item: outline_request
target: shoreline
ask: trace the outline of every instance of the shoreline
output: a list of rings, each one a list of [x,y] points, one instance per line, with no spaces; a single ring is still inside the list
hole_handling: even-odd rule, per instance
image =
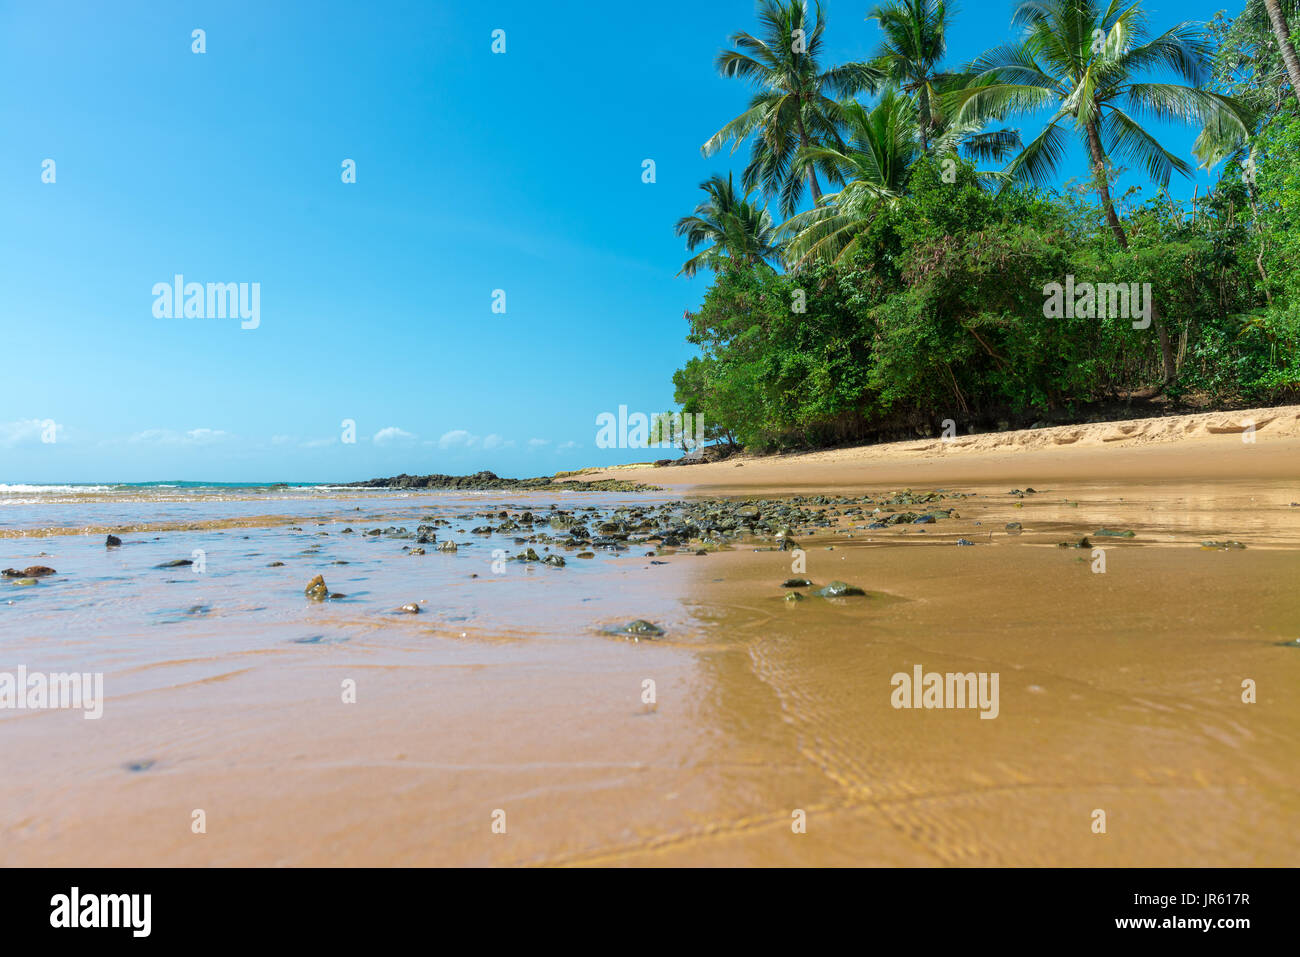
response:
[[[936,438],[771,455],[743,453],[715,462],[665,467],[646,464],[584,469],[579,473],[585,481],[622,479],[652,483],[686,494],[743,494],[760,490],[790,494],[899,483],[917,486],[1064,481],[1214,480],[1240,478],[1296,479],[1300,486],[1300,406],[1294,405],[1225,412],[1201,413]]]

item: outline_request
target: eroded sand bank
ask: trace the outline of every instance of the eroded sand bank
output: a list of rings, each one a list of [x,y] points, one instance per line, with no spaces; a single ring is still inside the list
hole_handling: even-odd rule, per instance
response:
[[[826,489],[880,483],[923,485],[981,482],[1088,481],[1250,478],[1300,479],[1300,405],[1220,413],[1207,413],[971,435],[882,444],[787,455],[743,455],[717,463],[667,468],[636,466],[589,470],[576,477],[588,480],[616,477],[678,489],[691,488],[699,492]]]

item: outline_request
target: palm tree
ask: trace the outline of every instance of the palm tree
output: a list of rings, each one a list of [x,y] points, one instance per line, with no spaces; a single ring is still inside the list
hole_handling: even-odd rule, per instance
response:
[[[912,99],[895,88],[889,87],[873,108],[854,102],[843,105],[843,118],[848,141],[845,147],[814,147],[800,153],[798,165],[815,162],[835,168],[836,178],[846,184],[838,193],[828,193],[817,207],[795,215],[780,227],[777,234],[790,237],[785,257],[796,269],[811,260],[840,260],[859,246],[858,240],[883,205],[895,201],[905,190],[913,162],[927,154],[938,156],[962,151],[972,158],[1004,159],[1019,143],[1018,134],[1009,131],[979,132],[980,123],[956,124],[945,119],[937,126],[931,127],[927,150],[919,129],[925,124]],[[1000,174],[980,173],[985,180],[1000,179]]]
[[[983,131],[983,122],[963,123],[961,137],[944,136],[954,129],[949,104],[955,92],[970,86],[974,79],[969,73],[945,71],[939,67],[946,53],[948,29],[957,7],[942,0],[889,0],[871,10],[867,20],[876,20],[884,36],[871,62],[897,87],[911,96],[917,113],[916,128],[923,153],[929,153],[936,140],[942,140],[948,152],[957,144],[972,159],[1004,159],[1021,146],[1018,133],[1010,130]]]
[[[805,172],[794,169],[798,150],[829,144],[842,146],[838,131],[841,122],[839,98],[847,98],[875,88],[882,74],[866,63],[849,63],[823,70],[819,62],[825,23],[819,0],[815,2],[811,25],[806,3],[795,0],[759,0],[758,17],[763,29],[761,38],[742,31],[730,37],[735,49],[721,51],[716,62],[722,76],[747,79],[758,89],[744,112],[727,124],[702,145],[702,154],[710,156],[731,140],[733,153],[745,139],[753,137],[750,160],[741,179],[746,190],[761,188],[767,197],[779,196],[782,215],[792,215],[803,195]],[[815,204],[822,196],[815,166],[806,167],[806,180]]]
[[[945,56],[948,22],[954,8],[940,0],[890,0],[870,10],[867,19],[877,22],[884,36],[871,63],[915,100],[919,117],[918,128],[923,150],[929,150],[929,133],[943,124],[941,86],[953,79],[954,75],[940,70],[939,66]]]
[[[857,102],[845,104],[842,112],[850,142],[844,147],[812,147],[803,152],[799,161],[801,165],[815,162],[834,167],[838,179],[846,184],[839,192],[827,194],[817,207],[791,217],[780,229],[780,233],[791,237],[786,256],[796,268],[813,259],[840,259],[851,252],[881,206],[896,199],[904,187],[909,166],[920,153],[917,115],[909,98],[890,88],[871,109]]]
[[[1263,0],[1274,35],[1290,81],[1293,95],[1300,105],[1300,62],[1290,35],[1290,31],[1279,0]]]
[[[1229,90],[1255,111],[1256,118],[1266,124],[1271,116],[1283,108],[1288,87],[1293,98],[1300,103],[1300,77],[1292,73],[1291,64],[1295,64],[1295,49],[1290,37],[1287,17],[1300,14],[1300,0],[1246,0],[1243,10],[1224,26],[1213,31],[1217,49],[1213,70],[1219,88]],[[1248,141],[1238,125],[1210,121],[1202,130],[1192,150],[1208,170],[1232,155],[1242,160]]]
[[[750,201],[748,192],[743,196],[737,194],[730,173],[725,180],[716,174],[700,185],[709,198],[696,207],[693,215],[680,218],[675,229],[676,235],[686,237],[689,252],[704,243],[712,244],[684,264],[678,275],[694,276],[701,268],[717,269],[738,266],[757,266],[782,255],[770,214],[762,207]]]
[[[1022,0],[1014,10],[1012,22],[1026,31],[1021,43],[1004,45],[982,54],[969,68],[976,74],[973,85],[954,94],[960,121],[1053,109],[1044,130],[1023,148],[1005,171],[1008,177],[1043,182],[1054,176],[1066,152],[1069,126],[1081,140],[1090,158],[1094,181],[1109,226],[1121,248],[1128,249],[1128,238],[1115,210],[1109,187],[1112,151],[1143,165],[1151,179],[1166,188],[1173,171],[1191,176],[1189,163],[1165,149],[1139,121],[1141,115],[1234,127],[1246,136],[1253,122],[1245,106],[1233,98],[1200,88],[1208,72],[1211,51],[1201,30],[1185,21],[1152,38],[1139,4],[1111,0],[1104,9],[1096,0]],[[1153,311],[1167,383],[1177,373],[1167,332],[1157,312]],[[1136,75],[1155,68],[1165,68],[1189,84],[1137,81]]]

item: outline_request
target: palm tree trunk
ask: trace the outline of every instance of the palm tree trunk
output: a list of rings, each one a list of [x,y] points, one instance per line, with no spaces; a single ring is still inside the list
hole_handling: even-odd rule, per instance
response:
[[[1127,251],[1128,245],[1126,234],[1118,218],[1109,189],[1106,158],[1100,139],[1097,123],[1095,119],[1087,124],[1086,129],[1088,146],[1091,158],[1096,187],[1100,197],[1109,227],[1115,235],[1121,248]]]
[[[1292,88],[1293,95],[1300,105],[1300,65],[1294,45],[1291,39],[1289,27],[1280,7],[1279,0],[1263,0],[1282,56]]]
[[[1086,124],[1087,139],[1097,190],[1101,199],[1108,225],[1116,237],[1121,249],[1127,251],[1129,246],[1126,234],[1115,210],[1107,179],[1107,160],[1102,145],[1095,117]],[[1175,378],[1177,370],[1171,343],[1156,302],[1152,299],[1150,306],[1151,317],[1157,333],[1163,368],[1163,385],[1167,386]]]
[[[822,194],[816,175],[814,165],[809,162],[808,171],[808,177],[814,206],[818,204],[821,198]],[[802,106],[796,113],[797,126],[801,147],[805,149],[811,145],[804,125],[802,114]]]

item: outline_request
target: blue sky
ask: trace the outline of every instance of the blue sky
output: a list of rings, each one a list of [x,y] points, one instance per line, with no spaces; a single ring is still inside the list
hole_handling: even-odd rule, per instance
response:
[[[698,305],[708,280],[675,277],[686,253],[672,226],[699,201],[698,182],[745,156],[702,158],[699,145],[745,106],[748,88],[717,76],[712,60],[734,30],[755,28],[751,0],[637,3],[223,3],[9,3],[0,9],[0,205],[3,209],[3,371],[0,375],[0,483],[151,480],[340,481],[388,474],[492,470],[507,476],[641,460],[669,453],[596,448],[596,416],[621,406],[648,413],[671,407],[671,373],[691,356],[683,312]],[[153,286],[180,273],[189,281],[260,283],[260,325],[243,330],[238,319],[155,318]],[[960,7],[950,60],[955,65],[1008,38],[1010,2],[967,2]],[[877,34],[862,0],[828,0],[827,61],[862,59],[874,49]],[[1210,18],[1221,3],[1153,1],[1148,7],[1155,27]],[[1186,154],[1192,133],[1174,130],[1164,142]],[[491,53],[494,29],[505,30],[506,53]],[[655,160],[656,183],[642,183],[642,161]],[[356,163],[356,183],[341,182],[343,160]],[[192,53],[194,29],[205,30],[206,53]],[[495,289],[505,290],[505,314],[491,311]],[[44,160],[54,159],[55,183],[41,182]],[[355,421],[356,442],[343,442],[344,420]],[[1174,195],[1190,195],[1192,183],[1174,182]]]

